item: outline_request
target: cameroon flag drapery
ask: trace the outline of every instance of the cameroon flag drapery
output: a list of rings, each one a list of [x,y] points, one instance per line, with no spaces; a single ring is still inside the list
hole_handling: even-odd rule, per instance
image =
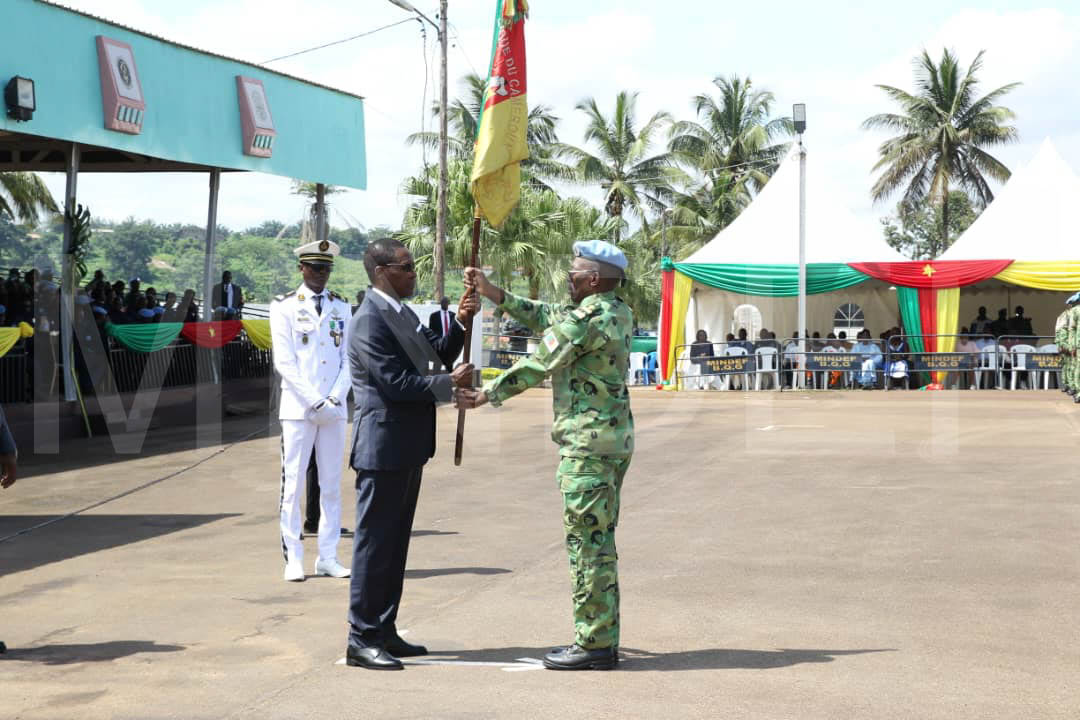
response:
[[[245,319],[241,320],[188,323],[105,324],[106,332],[127,349],[144,353],[154,352],[169,346],[179,335],[202,348],[220,348],[235,338],[243,328],[250,340],[258,349],[269,350],[272,344],[269,331],[269,321],[265,319]],[[7,336],[0,334],[0,351]]]
[[[181,332],[184,337],[201,348],[220,348],[236,337],[243,327],[241,320],[230,320],[228,321],[220,321],[189,323],[184,324]]]
[[[524,22],[529,10],[526,0],[497,0],[492,53],[476,140],[471,181],[477,216],[484,217],[492,227],[500,227],[520,199],[520,162],[530,156],[526,137],[528,119]]]

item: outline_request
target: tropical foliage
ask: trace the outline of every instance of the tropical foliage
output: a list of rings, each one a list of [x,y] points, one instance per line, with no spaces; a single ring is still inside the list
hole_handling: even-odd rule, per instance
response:
[[[927,260],[936,259],[951,245],[951,241],[964,232],[977,218],[979,213],[966,193],[954,189],[949,194],[947,206],[948,214],[948,233],[942,233],[945,211],[942,205],[926,201],[914,208],[909,208],[902,203],[897,204],[895,215],[884,218],[882,222],[886,243],[913,260]]]
[[[0,217],[6,217],[11,220],[36,223],[43,212],[48,213],[56,213],[60,210],[41,177],[32,172],[2,172],[0,176]]]
[[[982,68],[983,52],[979,53],[965,71],[954,54],[946,48],[937,64],[926,51],[915,59],[915,93],[885,85],[878,86],[900,108],[900,112],[873,115],[863,123],[864,128],[886,130],[897,133],[880,145],[875,171],[881,171],[871,190],[873,198],[880,202],[900,189],[905,213],[915,212],[927,198],[940,209],[940,230],[942,241],[947,248],[951,228],[949,194],[954,187],[968,194],[980,210],[992,201],[994,196],[988,180],[1005,181],[1011,176],[1007,167],[985,149],[1017,141],[1019,132],[1010,122],[1016,117],[1010,109],[997,103],[1020,83],[1010,83],[979,96],[977,74]]]

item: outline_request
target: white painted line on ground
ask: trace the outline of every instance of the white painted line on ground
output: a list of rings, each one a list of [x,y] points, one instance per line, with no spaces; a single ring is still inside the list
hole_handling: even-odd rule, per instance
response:
[[[823,425],[793,425],[783,424],[781,425],[768,425],[763,427],[757,428],[760,431],[771,431],[777,429],[822,429],[826,427]]]
[[[401,660],[404,665],[433,665],[479,667],[497,667],[510,672],[537,670],[544,670],[542,661],[530,658],[522,658],[514,662],[465,661],[445,659],[411,660]],[[342,666],[346,665],[346,658],[342,657],[333,664]]]

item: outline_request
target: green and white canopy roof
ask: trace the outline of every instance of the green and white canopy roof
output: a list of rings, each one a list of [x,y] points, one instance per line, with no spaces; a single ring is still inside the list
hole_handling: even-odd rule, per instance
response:
[[[749,206],[734,221],[707,244],[684,261],[674,264],[675,270],[705,285],[750,295],[783,296],[797,295],[799,219],[799,162],[797,145],[781,162],[777,171]],[[821,177],[820,164],[828,161],[823,157],[811,156],[807,159],[806,208],[806,248],[808,293],[813,294],[840,289],[865,281],[867,276],[849,267],[848,262],[902,262],[907,260],[885,242],[880,227],[857,218],[837,201],[838,196]]]

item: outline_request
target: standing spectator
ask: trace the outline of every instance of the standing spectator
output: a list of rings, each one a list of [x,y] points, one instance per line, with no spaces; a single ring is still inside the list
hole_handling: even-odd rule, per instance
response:
[[[1031,319],[1024,316],[1024,310],[1023,306],[1017,306],[1015,310],[1015,315],[1009,319],[1008,326],[1008,334],[1017,337],[1029,337],[1034,335]]]
[[[430,314],[428,327],[439,338],[445,337],[449,335],[455,321],[455,313],[449,310],[449,299],[444,296],[440,302],[440,310],[434,312]],[[449,364],[444,367],[448,372],[452,369]]]
[[[196,303],[194,290],[189,288],[185,290],[180,302],[178,310],[178,314],[183,322],[198,322],[198,308]]]
[[[156,322],[160,322],[164,314],[164,309],[159,303],[157,296],[156,289],[151,287],[146,290],[146,297],[147,307],[154,315],[153,320]]]
[[[987,332],[991,324],[991,322],[987,315],[987,310],[985,306],[980,306],[978,309],[978,314],[975,320],[973,320],[970,326],[970,333],[973,335],[978,335]]]
[[[241,288],[232,282],[232,276],[230,270],[222,273],[222,282],[213,286],[211,306],[224,320],[233,320],[241,317],[244,302]]]
[[[997,319],[992,322],[990,326],[990,331],[994,337],[999,337],[1009,333],[1009,322],[1007,316],[1008,313],[1007,308],[999,308]]]
[[[132,322],[129,316],[124,310],[123,302],[117,294],[113,299],[111,306],[108,310],[108,321],[113,324],[128,324]]]
[[[170,291],[166,295],[163,310],[162,322],[182,322],[184,319],[179,307],[176,294]]]
[[[138,277],[134,277],[129,280],[128,287],[128,292],[125,298],[125,308],[130,314],[136,304],[136,299],[142,295],[140,288],[141,288],[141,279]]]

